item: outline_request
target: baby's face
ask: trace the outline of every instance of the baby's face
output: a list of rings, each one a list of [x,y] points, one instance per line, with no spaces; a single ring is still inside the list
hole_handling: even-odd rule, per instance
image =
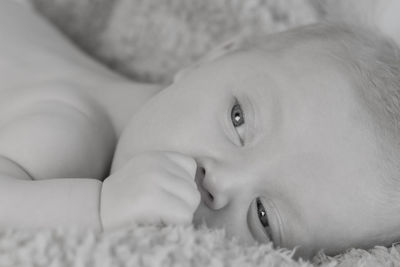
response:
[[[194,223],[205,222],[209,227],[224,227],[228,234],[246,242],[272,240],[276,246],[292,248],[299,245],[298,255],[309,256],[324,247],[326,253],[335,253],[352,246],[369,246],[380,240],[383,229],[389,229],[386,224],[390,220],[385,212],[385,190],[378,174],[377,159],[377,146],[364,114],[350,85],[350,80],[333,60],[293,51],[284,53],[270,53],[255,51],[246,51],[229,55],[195,69],[153,98],[134,117],[122,136],[115,165],[119,166],[136,153],[151,150],[167,150],[180,152],[192,156],[198,163],[198,173],[196,178],[203,200],[195,214]]]

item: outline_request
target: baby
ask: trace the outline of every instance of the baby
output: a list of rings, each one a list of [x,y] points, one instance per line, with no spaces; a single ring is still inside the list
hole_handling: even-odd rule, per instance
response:
[[[163,90],[158,86],[135,83],[109,71],[82,54],[33,12],[12,1],[0,1],[0,174],[0,226],[5,227],[54,227],[59,226],[102,229],[106,230],[134,223],[145,224],[205,224],[210,227],[224,227],[228,234],[246,243],[272,241],[277,247],[298,248],[297,254],[307,258],[323,248],[328,255],[338,253],[349,247],[369,247],[376,244],[388,245],[400,239],[399,192],[400,128],[400,62],[398,49],[383,37],[365,30],[331,23],[321,23],[246,42],[237,47],[234,42],[224,47],[207,60],[178,74],[173,84]]]

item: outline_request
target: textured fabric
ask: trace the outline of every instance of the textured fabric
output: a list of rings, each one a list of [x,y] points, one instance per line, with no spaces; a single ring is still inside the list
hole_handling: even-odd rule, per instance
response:
[[[193,267],[216,266],[214,267],[231,266],[243,267],[272,266],[354,266],[374,267],[379,266],[400,266],[400,248],[393,247],[391,248],[377,247],[369,251],[353,249],[342,255],[334,257],[328,257],[322,254],[315,257],[311,262],[300,260],[296,261],[291,258],[291,251],[285,250],[274,250],[270,244],[249,246],[244,246],[233,240],[227,239],[222,230],[209,230],[204,228],[195,230],[191,227],[172,226],[163,228],[155,227],[135,226],[105,234],[89,231],[84,232],[60,229],[56,230],[27,231],[17,230],[0,231],[0,266],[16,267],[21,266],[94,266],[98,267],[113,266],[123,267],[128,266],[136,267],[145,266],[153,267],[160,266],[167,267],[172,266]]]
[[[310,23],[317,20],[319,14],[309,0],[162,0],[33,0],[38,10],[48,17],[90,54],[105,62],[111,67],[137,80],[143,81],[167,83],[171,81],[174,73],[178,70],[196,61],[217,45],[234,36],[250,35],[276,32],[300,25]]]

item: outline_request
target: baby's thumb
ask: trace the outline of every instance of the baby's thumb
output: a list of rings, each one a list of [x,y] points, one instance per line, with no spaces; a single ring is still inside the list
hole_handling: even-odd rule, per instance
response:
[[[197,164],[194,158],[191,157],[177,152],[166,152],[167,157],[172,161],[176,163],[176,164],[184,169],[189,175],[194,180],[196,173],[197,168]]]

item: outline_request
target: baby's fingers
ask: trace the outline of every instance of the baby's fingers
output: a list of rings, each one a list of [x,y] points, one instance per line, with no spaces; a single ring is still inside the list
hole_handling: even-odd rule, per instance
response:
[[[168,192],[164,192],[165,196],[164,208],[156,210],[158,214],[162,223],[169,225],[170,224],[184,224],[188,225],[192,223],[194,212],[193,208],[181,199],[175,195]]]
[[[194,180],[197,168],[197,164],[195,160],[191,157],[180,153],[174,152],[165,152],[165,155],[173,162],[179,167],[186,171],[187,175]]]
[[[187,179],[180,177],[169,177],[169,179],[166,179],[164,185],[163,183],[162,189],[166,192],[171,194],[185,202],[189,207],[193,209],[193,213],[200,203],[201,196],[195,182],[189,181]]]

